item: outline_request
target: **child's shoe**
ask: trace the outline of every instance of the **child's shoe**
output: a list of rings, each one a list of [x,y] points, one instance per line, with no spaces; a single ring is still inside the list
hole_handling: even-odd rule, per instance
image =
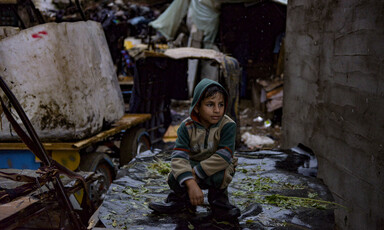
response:
[[[212,205],[212,217],[217,220],[219,221],[222,220],[232,221],[237,220],[237,219],[241,214],[240,209],[233,205],[228,202],[229,203],[224,204],[216,200],[215,200]]]
[[[217,220],[225,220],[229,221],[236,220],[241,214],[240,209],[233,205],[229,202],[228,195],[226,190],[213,189],[209,189],[208,199],[211,206],[212,212],[212,217]]]
[[[181,195],[181,196],[172,191],[165,200],[166,201],[158,202],[153,202],[149,203],[149,208],[160,213],[162,213],[169,214],[178,212],[186,208],[188,203],[187,196],[186,194]]]

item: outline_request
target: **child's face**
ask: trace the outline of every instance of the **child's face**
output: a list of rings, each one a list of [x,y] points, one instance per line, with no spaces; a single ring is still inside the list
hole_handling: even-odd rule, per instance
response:
[[[199,116],[200,121],[202,125],[206,128],[208,128],[212,125],[218,123],[221,118],[223,117],[225,108],[225,104],[224,97],[221,93],[217,92],[217,93],[210,97],[208,97],[204,99],[200,102],[200,106],[196,106],[194,109],[195,111]]]

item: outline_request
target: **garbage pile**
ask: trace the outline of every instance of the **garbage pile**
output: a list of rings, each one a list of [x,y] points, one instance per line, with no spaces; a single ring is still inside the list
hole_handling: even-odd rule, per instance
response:
[[[243,102],[240,106],[239,124],[240,130],[241,143],[236,146],[239,151],[255,151],[263,149],[279,149],[281,146],[282,133],[281,130],[281,123],[276,122],[276,120],[272,118],[268,118],[262,111],[252,108],[252,106],[244,103]]]
[[[129,36],[142,38],[146,38],[149,33],[148,23],[158,17],[158,16],[167,6],[167,1],[155,1],[156,4],[137,4],[132,1],[121,1],[117,0],[101,1],[90,1],[81,1],[80,7],[74,3],[76,1],[54,1],[50,4],[46,4],[41,1],[37,1],[36,5],[40,10],[45,19],[46,22],[71,22],[87,20],[95,21],[101,23],[105,33],[114,64],[120,69],[121,55],[121,49],[123,51],[124,39]]]

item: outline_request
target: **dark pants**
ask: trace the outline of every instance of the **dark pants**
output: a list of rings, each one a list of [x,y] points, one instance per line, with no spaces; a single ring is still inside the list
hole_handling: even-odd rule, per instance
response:
[[[228,197],[227,188],[223,189],[219,189],[222,183],[224,175],[224,171],[221,171],[203,180],[200,179],[198,182],[199,187],[203,190],[204,189],[208,189],[208,201],[212,207],[214,200],[220,200],[220,203],[228,203]],[[168,184],[170,188],[174,191],[175,195],[176,195],[182,199],[186,199],[189,200],[188,194],[186,186],[182,187],[181,187],[179,183],[175,178],[172,173],[170,173],[168,179]]]
[[[205,179],[206,180],[199,181],[198,185],[199,185],[201,189],[208,189],[208,201],[210,205],[212,212],[213,217],[218,220],[236,220],[240,215],[240,210],[229,202],[227,188],[223,189],[219,189],[221,184],[216,181],[214,175]],[[168,195],[167,202],[174,201],[182,203],[186,205],[186,206],[190,206],[189,197],[186,187],[181,187],[171,172],[168,179],[168,183],[170,187],[173,191]]]
[[[223,182],[225,174],[225,170],[222,170],[204,179],[199,179],[198,184],[201,189],[210,189],[208,188],[216,189],[220,189],[221,186]],[[181,187],[177,180],[175,178],[172,173],[170,173],[168,179],[168,183],[171,189],[175,191],[177,193],[186,192],[186,188],[185,187]],[[190,164],[192,168],[198,164],[200,162],[190,160]]]
[[[202,180],[203,179],[199,179],[198,184],[201,189],[207,189],[212,188],[219,189],[222,183],[224,175],[224,171],[221,171],[213,175]],[[175,178],[172,173],[170,173],[168,179],[168,184],[172,190],[173,190],[177,193],[183,192],[185,191],[186,193],[186,187],[181,187],[179,183]]]

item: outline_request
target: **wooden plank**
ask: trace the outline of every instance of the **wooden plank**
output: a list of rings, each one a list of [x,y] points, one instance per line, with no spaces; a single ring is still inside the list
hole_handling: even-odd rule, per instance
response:
[[[94,228],[98,223],[100,221],[99,217],[100,209],[101,205],[93,214],[88,221],[88,225],[87,229],[94,229]]]
[[[0,211],[1,209],[0,216],[0,221],[1,221],[17,213],[22,210],[38,201],[39,200],[31,197],[22,197],[18,199],[5,204],[0,205]]]
[[[101,140],[105,138],[113,135],[130,128],[141,123],[142,123],[151,118],[151,114],[125,114],[120,120],[113,124],[114,127],[110,129],[103,132],[101,132],[96,135],[84,140],[78,142],[73,145],[76,148],[83,148],[88,146],[93,143]]]
[[[77,150],[88,146],[91,144],[118,133],[122,131],[130,128],[141,123],[142,123],[151,118],[151,114],[125,114],[122,118],[113,124],[111,129],[101,132],[89,138],[82,140],[78,142],[70,142],[48,143],[42,143],[46,150]],[[0,150],[28,150],[28,147],[23,143],[0,143]]]
[[[167,130],[163,137],[163,141],[166,142],[175,142],[177,138],[177,131],[180,125],[174,125],[176,126],[170,125]]]
[[[284,82],[282,80],[278,80],[273,82],[272,82],[265,87],[264,89],[268,92],[273,90],[283,85]]]
[[[51,214],[51,212],[57,210],[59,204],[54,197],[54,190],[49,190],[45,185],[43,187],[31,193],[35,195],[40,194],[41,196],[37,199],[29,196],[29,195],[20,197],[15,200],[5,204],[0,204],[0,229],[8,230],[9,229],[14,229],[18,227],[28,227],[25,224],[34,218],[42,215],[46,215],[46,212],[42,213],[45,210]],[[71,179],[64,175],[61,179],[65,187],[68,194],[72,194],[83,188],[83,184],[79,180]],[[101,178],[102,174],[96,174],[93,172],[77,172],[86,179],[86,186],[88,186],[96,180]],[[17,172],[23,175],[27,175],[35,177],[39,175],[36,171],[32,170],[0,169],[8,173]],[[12,189],[24,183],[18,182],[7,180],[16,185],[9,186],[1,184],[1,187],[4,187],[8,189]],[[49,219],[48,226],[60,226],[56,219]],[[5,179],[0,177],[0,182]]]
[[[129,76],[126,76],[118,80],[119,85],[132,85],[134,84],[134,80],[133,77]]]
[[[69,143],[43,143],[44,148],[47,150],[76,150],[73,146],[74,143],[73,143],[67,142]],[[0,143],[0,150],[28,150],[28,147],[23,143]]]
[[[266,96],[267,98],[268,99],[269,99],[275,95],[279,93],[283,90],[283,87],[278,87],[280,88],[273,89],[273,90],[268,92]]]
[[[42,175],[38,174],[36,170],[26,169],[0,169],[0,171],[1,171],[5,173],[15,173],[17,174],[29,176],[37,178],[38,177]],[[26,183],[20,182],[11,180],[6,178],[0,177],[0,187],[9,189],[13,189]],[[60,178],[64,186],[68,189],[78,189],[75,187],[77,187],[80,182],[81,181],[75,181],[75,179],[72,179],[65,175],[62,175],[61,178]],[[87,183],[92,182],[96,179],[98,179],[99,174],[95,174],[95,172],[90,172],[78,171],[80,172],[75,172],[80,175],[85,179]],[[44,186],[39,189],[39,193],[42,192],[46,192],[47,188]]]
[[[0,219],[0,229],[9,230],[14,229],[22,225],[29,220],[34,218],[39,215],[42,211],[47,209],[48,206],[51,209],[57,208],[57,204],[47,203],[44,204],[38,200],[26,196],[19,199],[13,204],[16,209],[14,211],[8,210],[3,213],[9,216]],[[0,207],[3,211],[3,204]],[[11,203],[6,204],[10,205]]]
[[[168,56],[162,53],[152,51],[144,50],[143,54],[145,58],[146,57],[156,57],[169,58]]]
[[[0,4],[17,4],[17,0],[0,0]]]

